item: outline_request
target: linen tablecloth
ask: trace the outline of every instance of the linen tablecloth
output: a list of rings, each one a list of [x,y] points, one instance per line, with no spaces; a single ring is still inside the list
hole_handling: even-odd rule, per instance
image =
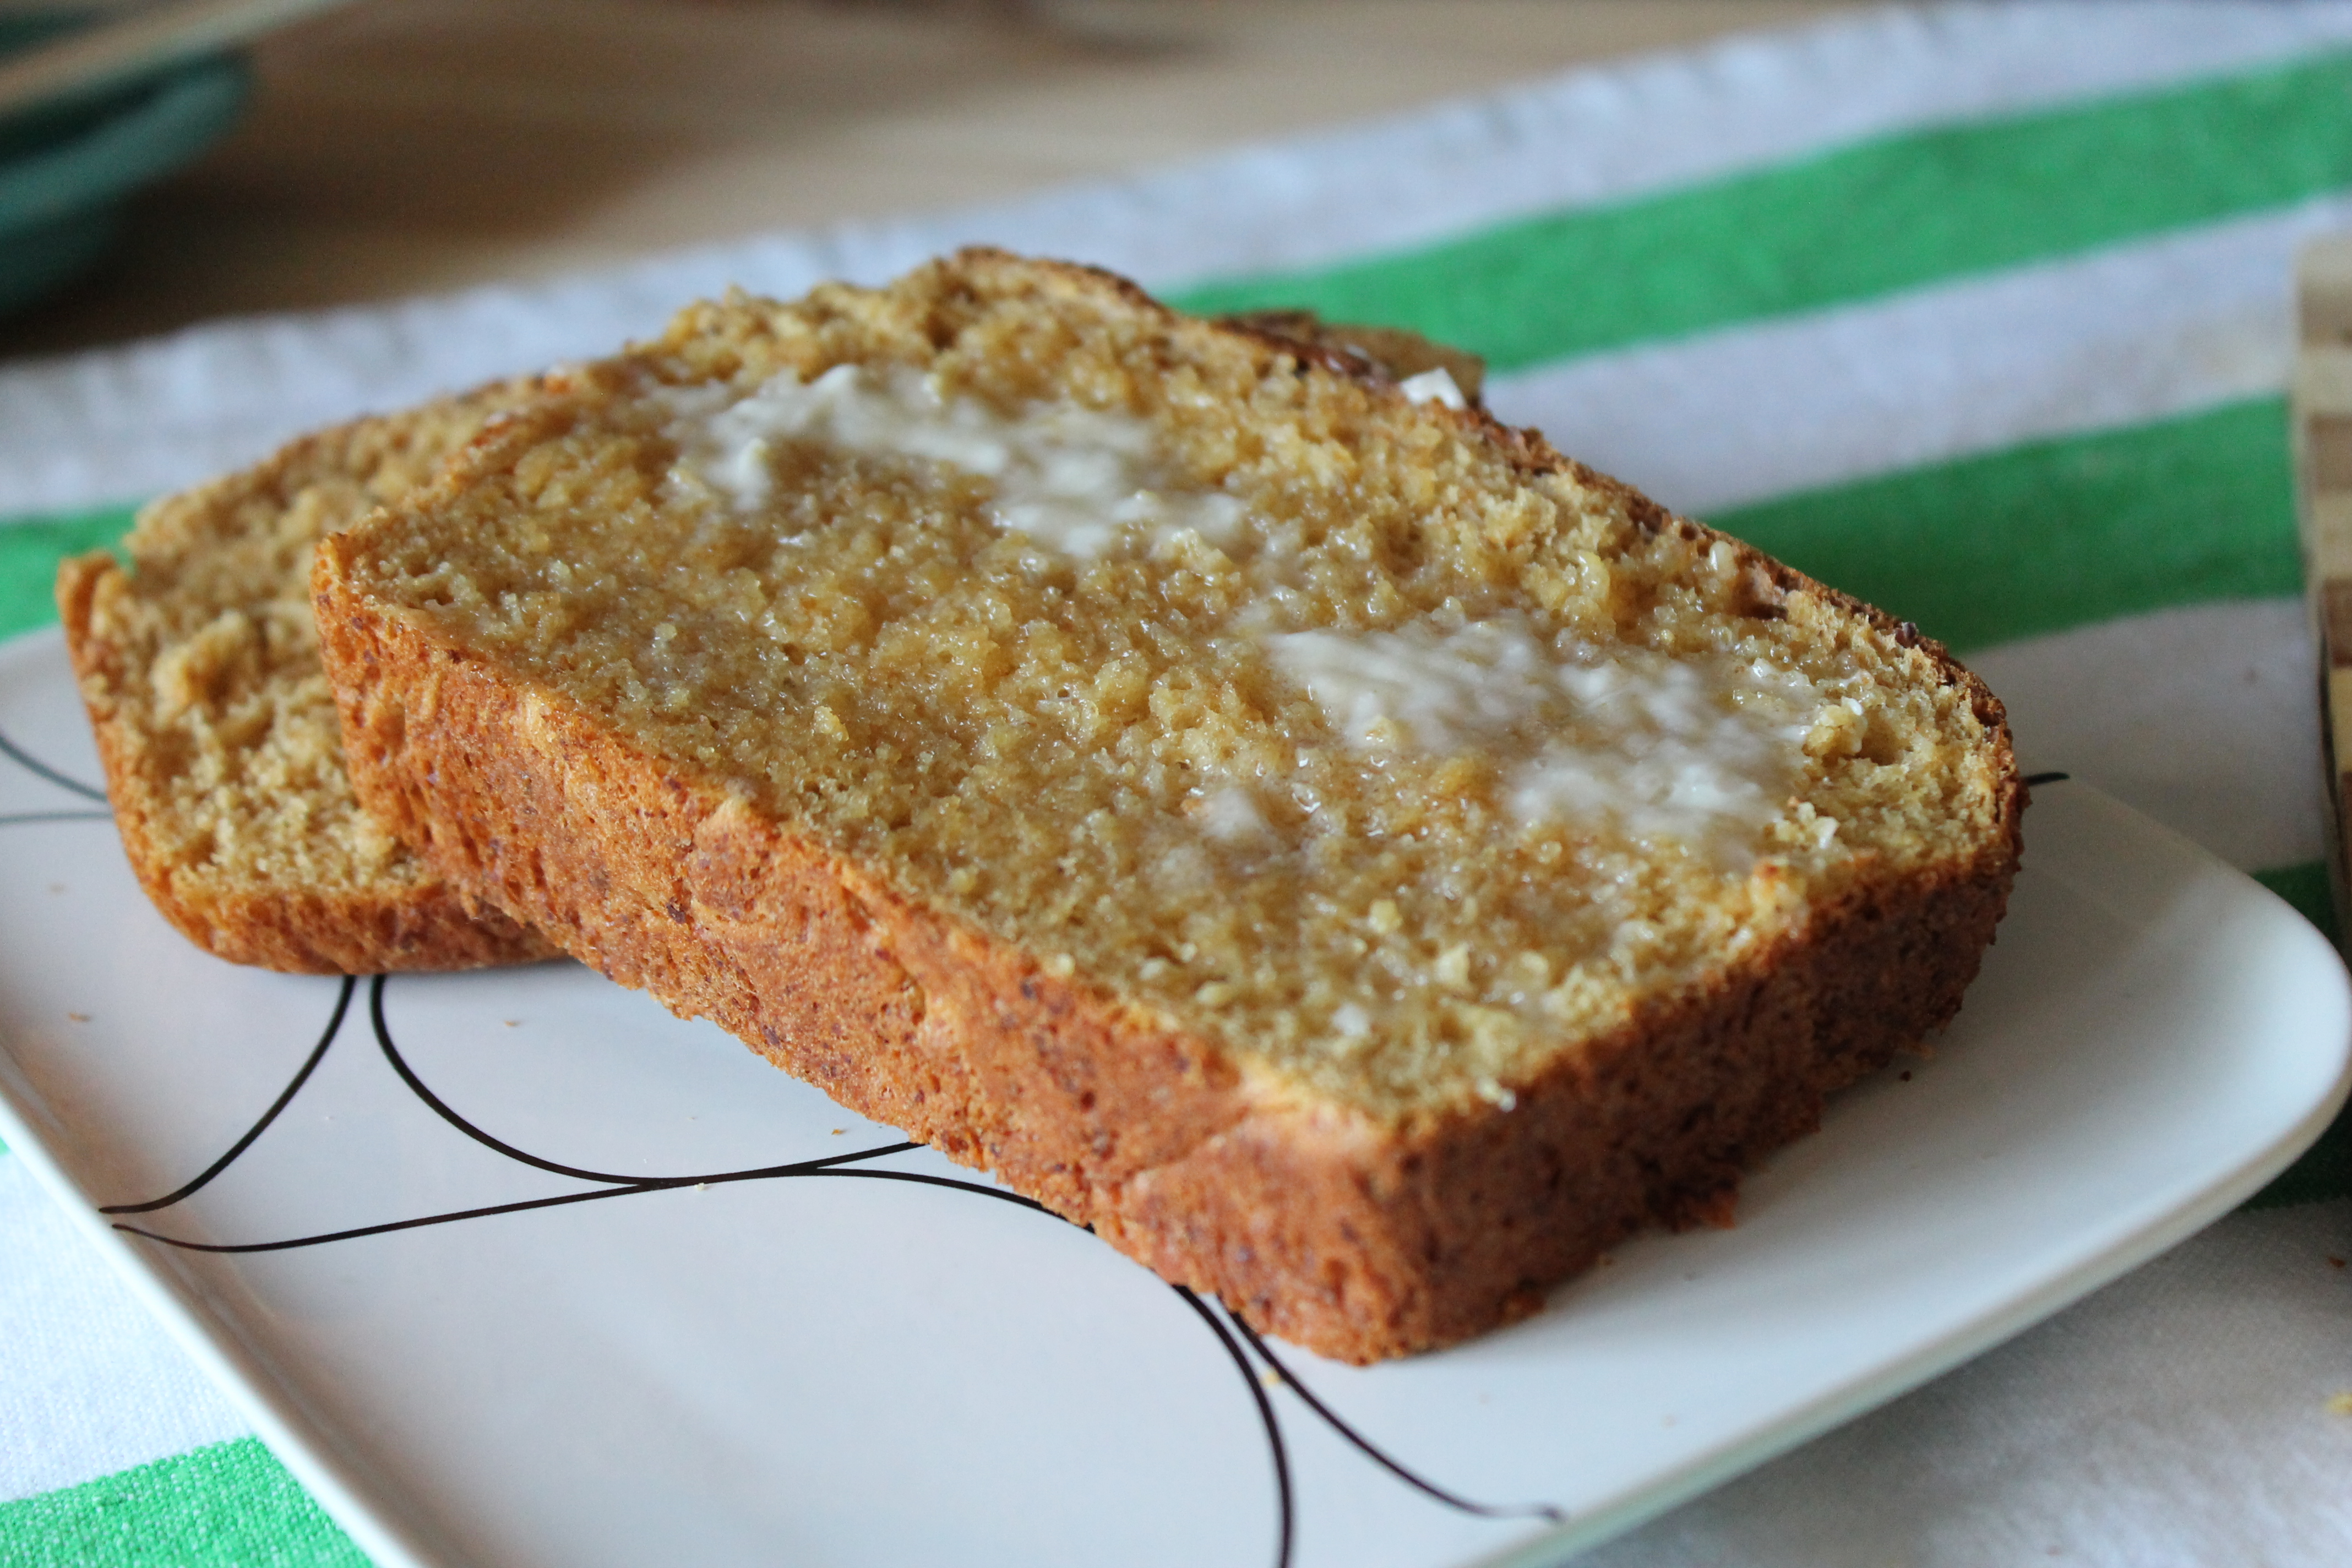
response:
[[[2066,768],[2200,840],[2327,925],[2314,675],[2302,612],[2284,395],[2292,352],[2291,259],[2305,238],[2352,226],[2352,5],[2075,4],[1891,11],[1595,69],[1397,119],[984,210],[754,238],[570,279],[323,314],[219,324],[129,348],[0,372],[0,634],[45,625],[56,557],[119,535],[137,500],[257,457],[299,430],[503,374],[605,352],[693,296],[736,285],[788,296],[830,276],[876,281],[950,245],[982,240],[1108,264],[1196,309],[1307,303],[1337,319],[1407,324],[1487,356],[1497,414],[1948,641],[2007,700],[2029,766]],[[2342,1125],[2252,1205],[2000,1350],[1598,1551],[1604,1564],[2340,1563],[2352,1545],[2352,1136]],[[363,1561],[8,1158],[0,1154],[0,1563],[310,1564]]]

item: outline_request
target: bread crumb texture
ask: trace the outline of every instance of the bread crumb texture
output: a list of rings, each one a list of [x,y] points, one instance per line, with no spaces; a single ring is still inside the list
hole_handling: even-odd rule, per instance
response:
[[[389,417],[364,419],[297,442],[257,467],[147,506],[121,546],[127,563],[100,552],[64,563],[58,590],[68,641],[107,773],[108,789],[132,866],[161,910],[195,942],[224,957],[279,969],[335,972],[450,968],[546,956],[553,950],[494,910],[468,914],[462,899],[356,805],[308,596],[314,543],[424,481],[491,418],[527,401],[537,383],[516,381]]]
[[[1391,1129],[1514,1099],[1564,1059],[1802,942],[1813,921],[1879,888],[1972,879],[2007,887],[2021,798],[1998,702],[1916,634],[1489,420],[1281,338],[1177,316],[1107,275],[973,251],[876,290],[830,285],[793,305],[740,297],[688,309],[656,343],[577,373],[338,549],[350,593],[465,657],[514,671],[541,700],[588,714],[697,787],[719,790],[901,898],[1019,950],[1144,1029],[1214,1042],[1269,1100],[1338,1106]],[[210,511],[157,514],[132,546],[141,572],[219,574],[218,589],[109,600],[143,655],[142,700],[190,824],[178,862],[352,879],[410,863],[352,823],[301,607],[289,590],[246,609],[326,524],[395,485],[356,479],[283,495],[280,524],[206,551],[184,538]],[[1097,414],[1149,434],[1135,460],[1158,498],[1223,497],[1221,527],[1153,526],[1180,508],[1070,549],[1007,523],[1004,472],[803,421],[711,447],[727,410],[846,368],[866,387],[917,386],[943,420],[989,427]],[[1472,678],[1418,689],[1436,705],[1349,706],[1349,650],[1468,649]],[[1694,710],[1591,696],[1591,671],[1702,671]],[[1666,773],[1613,785],[1579,809],[1579,755],[1646,746]],[[1477,674],[1517,659],[1534,698],[1480,718]],[[1729,774],[1709,773],[1699,742],[1715,734],[1771,741]],[[425,438],[410,431],[374,471],[390,475]]]

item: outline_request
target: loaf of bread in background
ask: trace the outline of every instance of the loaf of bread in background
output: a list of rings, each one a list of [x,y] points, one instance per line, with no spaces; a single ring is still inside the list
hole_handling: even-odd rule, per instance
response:
[[[1369,372],[1408,387],[1437,372],[1444,372],[1445,381],[1423,383],[1443,398],[1443,387],[1450,386],[1465,404],[1481,404],[1486,366],[1481,357],[1403,329],[1364,324],[1324,321],[1313,310],[1291,309],[1234,312],[1215,318],[1219,324],[1279,339],[1320,352],[1328,364],[1330,355],[1341,356],[1334,368],[1351,374]]]
[[[1587,469],[1460,400],[1279,330],[1188,320],[1103,272],[972,250],[874,290],[830,285],[793,305],[738,297],[688,310],[653,344],[570,374],[427,485],[320,547],[317,614],[360,797],[446,875],[619,981],[724,1026],[845,1104],[980,1167],[1273,1333],[1354,1363],[1443,1345],[1509,1320],[1636,1227],[1721,1215],[1742,1167],[1816,1123],[1825,1097],[1951,1017],[1993,934],[2017,864],[2023,796],[2000,704],[1916,632]]]
[[[511,381],[390,416],[363,419],[299,440],[258,466],[147,506],[121,546],[129,563],[101,551],[63,563],[57,591],[69,654],[91,719],[123,847],[142,887],[167,920],[200,946],[232,962],[310,973],[459,969],[545,958],[554,950],[495,910],[472,905],[359,808],[345,771],[333,703],[320,660],[308,587],[315,542],[427,479],[491,418],[534,395],[536,381]]]

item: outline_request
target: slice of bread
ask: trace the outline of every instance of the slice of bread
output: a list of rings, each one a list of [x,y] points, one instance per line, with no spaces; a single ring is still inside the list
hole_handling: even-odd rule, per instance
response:
[[[201,947],[234,962],[307,973],[457,969],[551,957],[554,949],[495,910],[473,906],[358,808],[345,771],[333,702],[320,660],[308,594],[314,542],[426,479],[489,420],[527,402],[538,383],[518,380],[386,417],[363,419],[296,442],[258,466],[148,506],[123,543],[128,567],[104,551],[63,563],[57,589],[68,647],[91,720],[124,848],[142,886],[165,918]]]
[[[1951,1016],[2005,906],[2025,804],[2000,707],[1982,685],[1916,633],[1559,456],[1538,437],[1288,334],[1181,318],[1108,274],[972,250],[875,291],[831,285],[792,305],[743,298],[688,309],[656,343],[574,373],[432,483],[320,545],[317,613],[360,796],[445,871],[616,979],[725,1026],[782,1067],[1011,1184],[1278,1335],[1357,1363],[1439,1346],[1509,1319],[1639,1226],[1722,1215],[1741,1168],[1817,1122],[1824,1097]]]

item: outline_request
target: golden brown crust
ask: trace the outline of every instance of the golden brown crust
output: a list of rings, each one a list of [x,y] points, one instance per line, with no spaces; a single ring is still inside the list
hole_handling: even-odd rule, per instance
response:
[[[299,973],[454,970],[537,961],[557,952],[545,940],[428,873],[396,849],[388,873],[338,884],[289,874],[257,879],[193,863],[185,846],[203,837],[174,792],[174,773],[186,764],[161,732],[152,677],[159,648],[140,584],[110,552],[98,552],[61,563],[56,591],[68,651],[89,716],[123,849],[142,889],[166,920],[199,946],[227,961]],[[306,576],[308,540],[271,540],[269,533],[351,521],[373,500],[405,488],[413,469],[437,467],[438,448],[530,395],[530,386],[506,384],[400,416],[359,421],[296,441],[262,464],[148,508],[130,543],[134,558],[174,570],[193,559],[244,550],[259,556],[299,543],[294,572]],[[262,576],[252,582],[258,600],[278,585]]]

